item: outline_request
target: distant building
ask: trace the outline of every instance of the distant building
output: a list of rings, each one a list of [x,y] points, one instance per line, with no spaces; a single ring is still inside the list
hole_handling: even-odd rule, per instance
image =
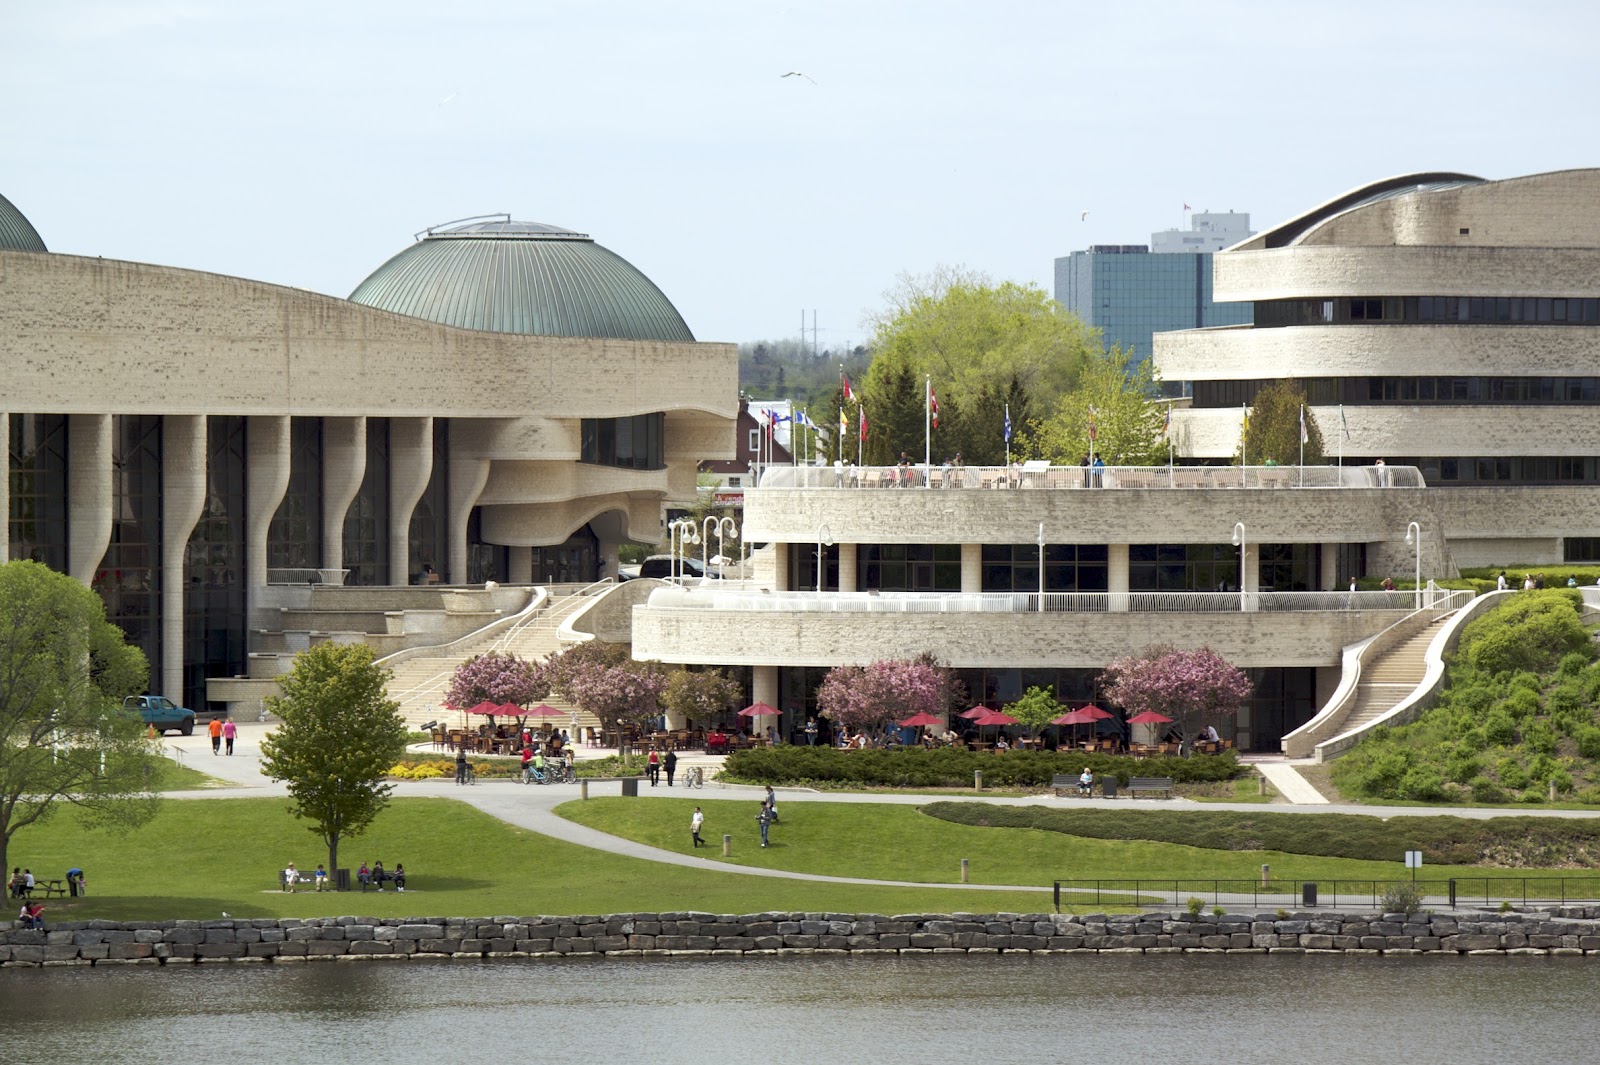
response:
[[[1193,213],[1189,230],[1170,229],[1152,234],[1150,245],[1097,245],[1055,260],[1055,299],[1103,334],[1105,344],[1131,348],[1140,359],[1149,359],[1153,352],[1152,336],[1157,332],[1249,323],[1253,315],[1249,304],[1214,305],[1212,287],[1212,254],[1251,236],[1248,213]]]

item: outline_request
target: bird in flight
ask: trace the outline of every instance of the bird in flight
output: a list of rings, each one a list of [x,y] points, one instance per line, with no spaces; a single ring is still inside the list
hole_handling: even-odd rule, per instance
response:
[[[802,77],[813,84],[817,84],[815,80],[808,75],[801,71],[795,70],[781,75],[782,78],[786,78],[794,76]]]
[[[1085,221],[1089,212],[1086,210],[1081,212],[1080,217],[1080,221]]]

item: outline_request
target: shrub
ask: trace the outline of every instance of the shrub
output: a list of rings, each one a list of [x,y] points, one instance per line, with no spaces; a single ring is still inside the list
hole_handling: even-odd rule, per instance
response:
[[[1421,766],[1415,766],[1406,772],[1399,786],[1399,797],[1419,801],[1435,801],[1443,798],[1443,781],[1439,773],[1432,768]]]
[[[1460,746],[1462,750],[1467,751],[1480,752],[1488,748],[1489,742],[1485,729],[1480,727],[1467,731],[1461,738]]]
[[[1193,917],[1198,917],[1202,912],[1204,905],[1204,899],[1197,897],[1190,897],[1186,902],[1188,913]]]
[[[1494,804],[1503,803],[1506,797],[1504,790],[1487,776],[1478,776],[1469,781],[1473,802]]]
[[[1524,787],[1530,782],[1530,775],[1518,759],[1508,756],[1500,760],[1496,767],[1496,774],[1501,785],[1509,789],[1516,790]]]
[[[1086,765],[1097,777],[1110,775],[1125,785],[1131,776],[1167,776],[1180,783],[1232,780],[1244,773],[1232,751],[1220,755],[1136,760],[1131,758],[1079,752],[1013,751],[1000,756],[957,748],[838,751],[832,748],[784,745],[730,753],[720,778],[731,782],[761,784],[805,784],[836,787],[971,788],[974,770],[982,770],[986,787],[1046,788],[1054,776],[1064,774],[1076,777]]]
[[[1407,882],[1397,882],[1388,886],[1379,898],[1379,905],[1384,913],[1392,913],[1411,914],[1420,912],[1424,898],[1422,893],[1415,884]]]
[[[1536,719],[1525,722],[1522,731],[1522,743],[1525,749],[1541,755],[1551,755],[1556,752],[1557,740],[1555,733],[1545,721]]]
[[[1537,693],[1518,686],[1499,706],[1516,722],[1520,722],[1541,710],[1541,704]]]
[[[1546,800],[1546,795],[1543,789],[1536,787],[1529,787],[1521,793],[1518,799],[1519,802],[1527,804],[1543,804]]]
[[[1459,783],[1467,783],[1482,772],[1482,761],[1474,755],[1458,751],[1447,760],[1445,773],[1447,780]]]
[[[1574,677],[1579,675],[1590,663],[1591,656],[1578,652],[1574,652],[1565,655],[1560,659],[1557,669],[1558,673],[1563,676]]]
[[[1554,786],[1559,794],[1569,794],[1573,791],[1574,783],[1572,776],[1565,769],[1558,769],[1548,777],[1548,783]]]
[[[1589,759],[1600,759],[1600,728],[1593,725],[1579,726],[1574,732],[1574,737],[1577,741],[1578,753],[1583,757]]]
[[[1516,729],[1515,722],[1503,705],[1491,711],[1484,721],[1483,730],[1487,743],[1497,746],[1510,746],[1516,741]]]

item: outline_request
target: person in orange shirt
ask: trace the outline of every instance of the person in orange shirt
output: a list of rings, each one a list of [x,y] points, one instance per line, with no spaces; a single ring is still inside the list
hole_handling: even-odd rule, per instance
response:
[[[209,734],[211,741],[213,755],[218,755],[220,751],[223,732],[222,724],[220,720],[214,717],[210,723],[209,728]]]

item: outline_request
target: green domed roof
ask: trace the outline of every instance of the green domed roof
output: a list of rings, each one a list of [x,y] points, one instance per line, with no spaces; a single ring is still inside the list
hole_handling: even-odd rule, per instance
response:
[[[354,302],[466,329],[532,335],[678,341],[693,341],[694,337],[666,296],[633,265],[583,234],[543,224],[512,221],[506,218],[427,231],[365,279],[348,298]]]
[[[45,252],[47,248],[37,232],[24,215],[4,196],[0,194],[0,249]]]

